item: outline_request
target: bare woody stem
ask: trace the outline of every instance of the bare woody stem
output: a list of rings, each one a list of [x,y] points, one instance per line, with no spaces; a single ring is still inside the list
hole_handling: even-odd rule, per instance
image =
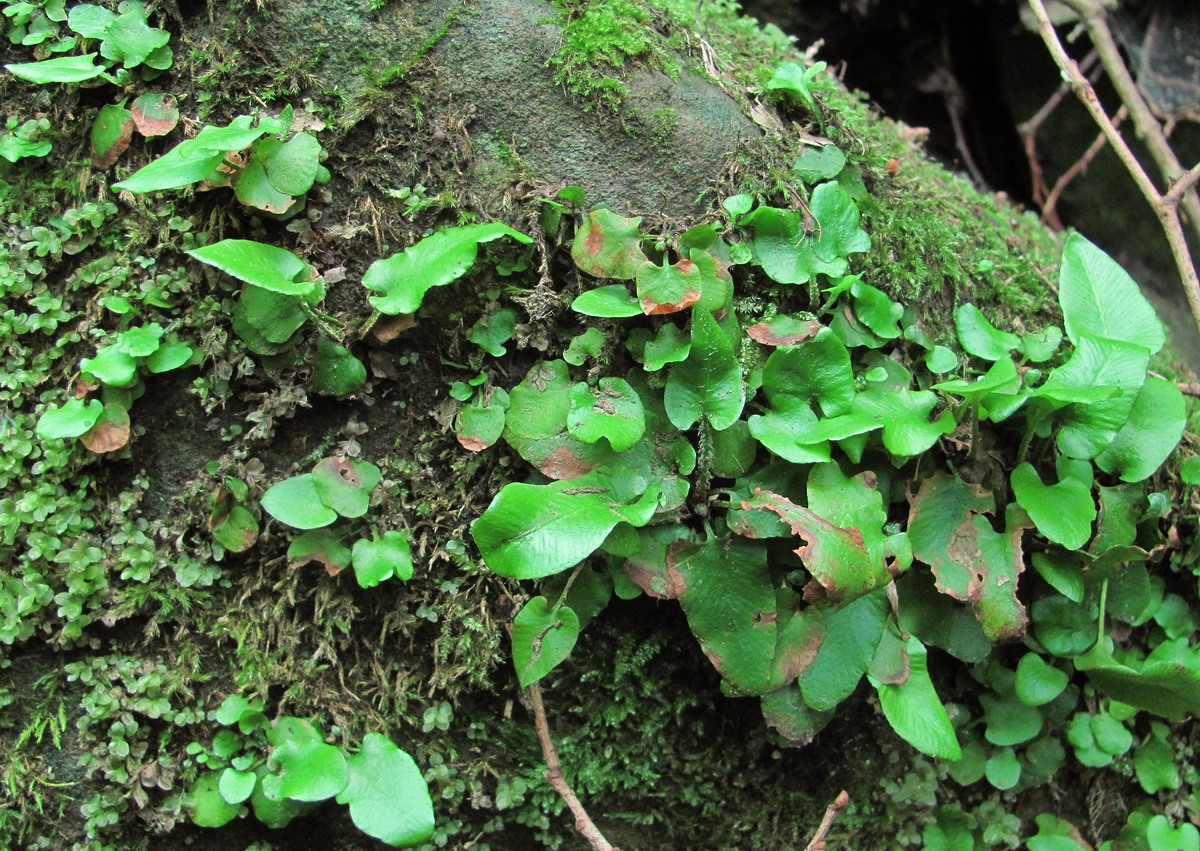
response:
[[[844,789],[827,808],[823,818],[814,836],[805,847],[805,851],[822,851],[826,848],[825,838],[833,823],[838,813],[848,805],[850,800],[848,793]]]
[[[556,747],[550,734],[547,718],[539,685],[535,682],[526,689],[533,710],[535,726],[547,766],[544,776],[567,805],[575,819],[575,829],[597,851],[621,851],[609,843],[597,827],[565,779]]]
[[[1184,187],[1177,195],[1163,195],[1119,132],[1100,103],[1094,88],[1065,50],[1049,18],[1043,0],[1026,0],[1038,23],[1038,31],[1067,82],[1088,111],[1156,214],[1167,238],[1196,325],[1200,330],[1200,283],[1179,215],[1179,205],[1183,206],[1196,229],[1200,232],[1200,202],[1193,185],[1198,178],[1182,168],[1166,140],[1165,134],[1142,97],[1123,62],[1104,18],[1104,8],[1094,0],[1067,0],[1068,4],[1083,17],[1102,64],[1132,116],[1137,131],[1146,143],[1169,185]]]

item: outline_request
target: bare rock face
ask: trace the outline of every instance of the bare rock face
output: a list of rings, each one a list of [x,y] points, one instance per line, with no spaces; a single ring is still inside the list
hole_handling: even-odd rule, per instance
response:
[[[555,69],[547,64],[563,40],[555,6],[543,0],[482,0],[465,4],[426,0],[390,4],[371,14],[339,0],[281,0],[259,45],[282,67],[319,56],[312,73],[321,89],[336,87],[357,99],[368,89],[370,78],[387,68],[404,69],[384,91],[405,107],[416,92],[428,116],[445,115],[460,121],[471,142],[472,191],[485,201],[504,193],[516,178],[584,186],[592,203],[605,203],[625,212],[654,212],[681,217],[693,216],[707,205],[697,195],[714,180],[740,143],[758,138],[760,131],[745,117],[734,100],[704,76],[682,69],[674,80],[658,70],[633,69],[624,77],[629,90],[618,115],[603,106],[586,104],[555,82]],[[411,82],[408,78],[420,57],[428,55]]]

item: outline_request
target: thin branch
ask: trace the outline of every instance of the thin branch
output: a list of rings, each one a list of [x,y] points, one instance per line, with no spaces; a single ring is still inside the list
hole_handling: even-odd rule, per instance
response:
[[[1198,163],[1171,186],[1165,197],[1168,200],[1177,203],[1185,193],[1189,192],[1196,184],[1200,179],[1200,163]]]
[[[1089,36],[1100,58],[1101,63],[1123,103],[1129,107],[1132,120],[1138,136],[1147,147],[1160,173],[1168,185],[1180,179],[1186,172],[1168,141],[1165,132],[1154,115],[1123,60],[1118,46],[1106,21],[1106,11],[1101,6],[1088,4],[1085,0],[1069,0],[1072,4],[1084,3],[1087,9],[1082,12]],[[1190,219],[1194,232],[1200,238],[1200,197],[1194,192],[1184,192],[1182,204]]]
[[[1159,219],[1171,249],[1195,323],[1200,330],[1200,281],[1180,219],[1177,205],[1161,194],[1100,103],[1094,88],[1067,54],[1049,18],[1043,0],[1026,0],[1038,23],[1038,30],[1050,53],[1069,84],[1096,122]],[[1084,16],[1103,65],[1110,76],[1123,74],[1132,83],[1103,17],[1103,9],[1088,0],[1066,0],[1069,4]],[[1131,97],[1137,99],[1131,104],[1121,83],[1114,77],[1114,83],[1133,117],[1137,132],[1155,134],[1165,144],[1161,128],[1152,119],[1148,127],[1139,120],[1140,107],[1149,110],[1133,83]],[[1196,226],[1200,229],[1200,201],[1194,190],[1183,194],[1183,205]],[[1185,171],[1180,167],[1162,170],[1172,180],[1182,178]],[[1108,67],[1111,60],[1120,65],[1119,70]],[[1150,145],[1152,153],[1157,145]]]
[[[1183,394],[1196,397],[1200,397],[1200,382],[1181,382],[1177,385]]]
[[[848,805],[850,800],[848,793],[843,789],[832,803],[828,806],[816,833],[805,847],[805,851],[825,851],[825,838],[833,823],[838,813]]]
[[[1046,196],[1043,204],[1042,213],[1043,221],[1059,221],[1055,208],[1062,193],[1071,182],[1081,173],[1087,170],[1091,163],[1108,142],[1102,131],[1080,158],[1057,179],[1054,186]],[[1114,118],[1114,125],[1119,126],[1121,122],[1127,115],[1127,110],[1123,105]]]
[[[1063,229],[1063,224],[1052,207],[1047,207],[1045,203],[1052,190],[1046,181],[1037,148],[1037,137],[1040,129],[1070,92],[1070,87],[1064,81],[1051,95],[1043,105],[1032,117],[1018,125],[1017,129],[1023,140],[1031,176],[1031,187],[1033,200],[1042,210],[1042,221],[1057,231]],[[1081,73],[1089,77],[1098,60],[1098,56],[1093,49],[1080,63]]]
[[[558,753],[550,734],[547,718],[539,685],[535,682],[526,689],[533,710],[535,725],[547,766],[544,776],[566,804],[575,818],[575,829],[597,851],[621,851],[609,843],[591,819],[586,810],[566,781],[561,766]]]

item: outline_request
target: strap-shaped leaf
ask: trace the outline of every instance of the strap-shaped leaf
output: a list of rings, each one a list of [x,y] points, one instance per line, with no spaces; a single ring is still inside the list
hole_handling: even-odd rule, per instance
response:
[[[386,314],[414,313],[418,310],[427,291],[432,288],[449,284],[461,278],[474,265],[480,244],[508,236],[523,244],[532,243],[530,237],[500,222],[448,228],[422,240],[404,251],[373,263],[364,275],[363,285],[382,294],[368,298],[375,308]]]

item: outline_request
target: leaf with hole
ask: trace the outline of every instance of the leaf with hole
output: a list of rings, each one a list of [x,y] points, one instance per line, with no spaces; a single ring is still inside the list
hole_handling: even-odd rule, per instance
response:
[[[370,462],[339,456],[334,456],[322,460],[314,467],[312,473],[313,485],[321,501],[342,516],[351,518],[364,516],[369,508],[371,494],[383,477],[380,468]]]

